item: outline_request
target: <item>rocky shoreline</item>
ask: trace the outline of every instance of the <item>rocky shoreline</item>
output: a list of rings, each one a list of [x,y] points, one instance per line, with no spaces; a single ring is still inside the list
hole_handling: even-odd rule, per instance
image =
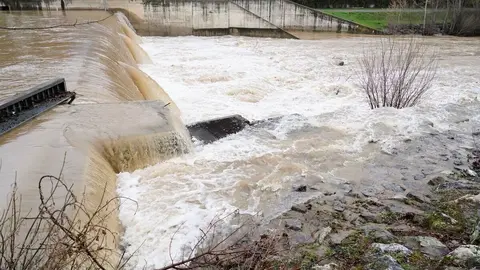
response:
[[[450,270],[471,269],[480,269],[480,176],[479,151],[470,149],[468,155],[461,157],[457,151],[439,155],[439,160],[449,161],[453,170],[443,170],[438,173],[411,174],[411,181],[425,187],[425,189],[410,189],[406,185],[390,183],[389,189],[396,193],[388,196],[379,196],[368,188],[351,186],[344,193],[324,190],[323,196],[292,207],[289,211],[269,222],[268,226],[261,226],[260,240],[255,241],[256,246],[268,240],[275,243],[261,269],[373,269],[391,269],[395,270],[424,269],[446,269]],[[295,192],[316,192],[318,187],[306,185],[293,186]],[[451,135],[445,135],[447,140],[452,139]]]

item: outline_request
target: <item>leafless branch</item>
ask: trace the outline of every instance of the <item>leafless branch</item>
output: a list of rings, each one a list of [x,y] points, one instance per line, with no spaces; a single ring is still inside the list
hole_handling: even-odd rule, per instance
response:
[[[365,91],[371,108],[388,107],[403,108],[416,105],[424,94],[428,91],[436,74],[437,68],[437,57],[436,52],[432,51],[417,37],[412,36],[402,39],[395,36],[390,36],[381,39],[375,48],[369,48],[365,51],[359,62],[360,70],[357,75],[360,86]]]

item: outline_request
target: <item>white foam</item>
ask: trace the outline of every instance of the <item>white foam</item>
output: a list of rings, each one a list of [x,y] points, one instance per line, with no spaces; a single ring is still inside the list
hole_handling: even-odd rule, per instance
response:
[[[479,59],[461,59],[456,64],[455,47],[463,46],[463,54],[475,53],[475,46],[467,41],[452,47],[450,39],[440,41],[446,58],[440,62],[440,69],[429,97],[417,107],[400,110],[385,108],[371,111],[363,93],[354,83],[353,77],[356,60],[361,53],[363,46],[371,46],[366,38],[312,41],[226,37],[207,38],[197,37],[145,37],[142,46],[150,55],[155,64],[140,67],[161,85],[180,108],[184,122],[190,123],[215,117],[239,114],[251,120],[256,120],[281,115],[300,114],[282,119],[278,124],[254,130],[246,130],[209,145],[196,143],[195,152],[133,173],[119,174],[119,194],[138,200],[138,212],[134,215],[136,205],[124,203],[119,215],[126,228],[124,241],[132,245],[127,249],[131,253],[143,243],[132,263],[147,262],[149,267],[160,267],[170,262],[169,249],[176,259],[181,253],[183,245],[192,245],[203,227],[217,215],[229,213],[237,208],[246,213],[260,212],[266,216],[273,216],[290,207],[296,200],[302,199],[291,194],[291,186],[306,175],[314,175],[327,181],[345,182],[352,179],[333,179],[335,170],[366,159],[365,148],[369,140],[375,140],[388,152],[400,140],[435,130],[451,129],[453,113],[449,113],[453,104],[468,104],[475,101],[480,91],[476,74],[480,74]],[[340,60],[346,61],[345,67],[335,65]],[[170,246],[170,239],[174,233],[176,237]]]

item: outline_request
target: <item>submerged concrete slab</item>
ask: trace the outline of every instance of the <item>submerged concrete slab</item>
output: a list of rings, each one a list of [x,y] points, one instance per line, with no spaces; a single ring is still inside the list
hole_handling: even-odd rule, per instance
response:
[[[24,212],[38,205],[38,196],[37,183],[41,176],[49,174],[58,175],[62,167],[65,181],[73,184],[81,190],[92,183],[98,186],[108,185],[111,192],[115,190],[115,173],[121,170],[132,170],[153,164],[166,157],[179,154],[175,151],[188,151],[188,146],[183,139],[188,133],[178,117],[171,114],[168,108],[162,102],[152,101],[123,103],[68,105],[59,106],[34,120],[0,137],[0,150],[1,170],[0,197],[5,198],[16,178],[19,191],[23,195]],[[0,206],[4,206],[7,201],[1,201]]]

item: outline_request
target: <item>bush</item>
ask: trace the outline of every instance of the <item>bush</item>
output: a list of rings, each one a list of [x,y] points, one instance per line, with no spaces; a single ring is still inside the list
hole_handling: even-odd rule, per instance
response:
[[[360,69],[358,73],[359,84],[366,94],[371,108],[388,107],[403,108],[416,105],[431,86],[431,82],[435,78],[437,67],[437,57],[436,53],[430,50],[425,43],[421,42],[420,38],[412,36],[405,38],[401,38],[394,36],[390,36],[385,38],[380,38],[377,46],[365,50],[360,60]]]

